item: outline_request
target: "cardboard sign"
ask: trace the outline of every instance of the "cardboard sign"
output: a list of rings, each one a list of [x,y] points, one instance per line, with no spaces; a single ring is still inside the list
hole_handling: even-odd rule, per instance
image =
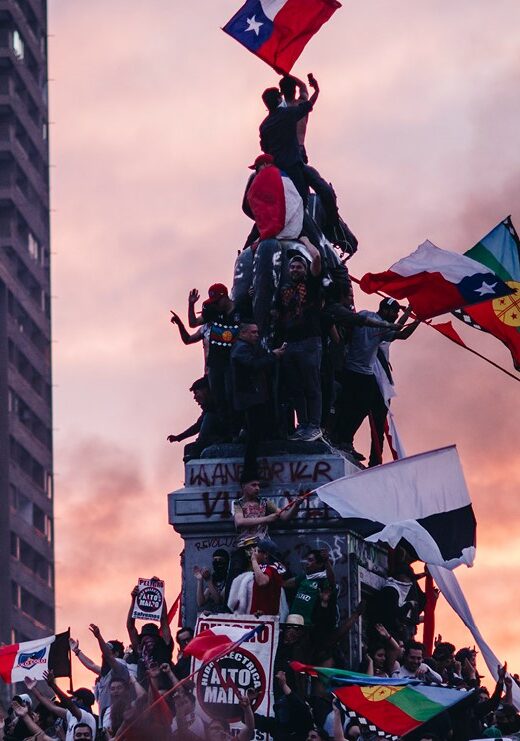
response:
[[[139,591],[135,599],[132,617],[138,619],[149,621],[159,621],[160,623],[164,599],[164,580],[159,580],[138,578],[138,587]]]
[[[273,678],[274,662],[279,638],[279,616],[262,616],[260,620],[251,615],[227,615],[221,614],[206,617],[198,616],[195,635],[216,625],[230,625],[250,630],[262,623],[266,625],[261,632],[215,663],[210,661],[195,677],[196,686],[195,691],[199,715],[207,722],[213,718],[225,719],[230,725],[234,736],[237,732],[235,729],[243,728],[239,703],[239,694],[244,694],[248,688],[253,687],[258,694],[252,705],[253,711],[266,716],[274,716]],[[255,741],[266,741],[271,736],[256,730]],[[192,659],[192,672],[201,665],[201,661]]]

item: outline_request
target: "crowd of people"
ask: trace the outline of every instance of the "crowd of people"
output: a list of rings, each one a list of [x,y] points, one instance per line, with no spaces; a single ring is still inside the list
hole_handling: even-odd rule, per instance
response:
[[[246,480],[234,505],[236,541],[233,549],[218,548],[213,552],[211,565],[194,566],[192,577],[197,587],[186,591],[194,597],[200,615],[250,615],[261,621],[263,616],[280,616],[280,633],[274,664],[274,684],[272,688],[274,713],[271,717],[257,711],[258,687],[250,686],[236,696],[236,711],[243,720],[232,732],[224,713],[209,716],[201,710],[188,646],[194,637],[194,626],[183,625],[172,635],[165,602],[160,623],[145,623],[139,631],[132,613],[138,586],[132,590],[127,620],[127,648],[121,639],[105,640],[97,624],[89,625],[99,647],[99,656],[87,657],[77,639],[70,638],[70,650],[79,662],[95,676],[93,690],[83,687],[67,693],[59,688],[52,673],[46,674],[46,689],[27,676],[25,691],[13,697],[6,717],[0,723],[3,741],[25,740],[106,741],[112,739],[172,741],[225,741],[261,738],[256,733],[268,733],[276,741],[368,741],[377,738],[367,725],[347,713],[320,679],[301,672],[299,665],[351,670],[375,677],[415,678],[425,683],[467,691],[463,702],[406,736],[408,741],[468,741],[473,738],[520,737],[520,716],[513,704],[513,681],[520,685],[519,676],[507,674],[507,665],[498,668],[498,680],[491,691],[482,685],[477,666],[477,651],[469,646],[458,649],[439,635],[430,656],[418,636],[426,600],[420,581],[424,575],[414,572],[405,549],[398,549],[384,586],[358,605],[351,615],[339,619],[337,578],[328,551],[309,549],[300,572],[291,573],[281,558],[269,527],[277,521],[294,517],[305,494],[293,500],[288,508],[280,510],[262,494],[259,480]],[[363,649],[361,661],[350,661],[349,640],[354,626],[362,631]]]
[[[160,623],[145,623],[139,630],[131,613],[137,587],[132,592],[127,621],[128,640],[105,640],[97,624],[89,627],[99,646],[98,656],[87,657],[76,638],[69,641],[74,658],[94,675],[93,691],[83,687],[66,694],[49,671],[44,686],[27,676],[24,691],[14,696],[0,726],[0,739],[87,741],[116,739],[164,741],[244,741],[269,735],[276,741],[340,741],[377,738],[368,727],[345,711],[320,679],[298,671],[295,664],[359,671],[374,677],[416,678],[428,683],[472,691],[463,702],[406,737],[411,741],[465,741],[481,737],[510,736],[520,730],[520,718],[512,698],[513,681],[504,664],[491,691],[481,685],[474,648],[459,648],[439,637],[430,656],[417,636],[426,598],[405,551],[400,552],[383,587],[346,617],[339,617],[337,576],[327,552],[309,548],[299,573],[290,573],[270,532],[271,524],[296,517],[305,494],[296,497],[282,510],[261,494],[257,463],[259,445],[264,439],[312,442],[323,439],[359,462],[365,457],[354,449],[354,436],[367,416],[371,422],[372,442],[368,466],[382,463],[383,437],[393,381],[388,353],[390,342],[409,338],[419,324],[392,298],[383,298],[376,312],[354,310],[352,285],[344,261],[357,250],[357,241],[339,213],[334,189],[309,162],[305,146],[306,123],[319,95],[319,85],[309,74],[310,97],[303,81],[288,76],[261,95],[268,112],[260,127],[261,154],[255,159],[244,197],[243,210],[255,222],[244,249],[251,259],[249,277],[231,291],[221,282],[210,286],[200,314],[195,311],[200,292],[193,288],[188,295],[188,329],[175,311],[171,319],[185,344],[203,343],[205,373],[189,388],[202,412],[192,427],[167,438],[173,443],[197,436],[185,449],[185,460],[198,457],[208,445],[232,441],[245,443],[240,495],[234,503],[235,547],[214,550],[211,564],[196,565],[192,576],[198,613],[218,615],[280,616],[280,632],[274,670],[274,714],[269,717],[258,712],[258,688],[249,687],[236,698],[241,722],[233,731],[225,717],[208,717],[199,706],[188,647],[194,636],[194,625],[180,626],[173,639],[165,603]],[[363,635],[363,660],[352,663],[349,642],[354,626]],[[334,246],[344,255],[340,261],[333,260]]]
[[[260,126],[260,141],[263,153],[256,158],[246,188],[243,209],[255,222],[245,246],[250,262],[244,258],[231,292],[222,282],[210,286],[200,314],[195,311],[201,293],[193,288],[188,295],[188,329],[174,310],[171,319],[185,345],[201,342],[204,349],[204,375],[189,388],[203,411],[196,423],[180,433],[167,436],[171,443],[197,436],[185,449],[185,460],[199,456],[210,444],[235,441],[245,443],[244,466],[247,476],[257,476],[256,459],[261,440],[327,441],[359,462],[366,457],[354,449],[354,436],[365,418],[369,418],[373,437],[368,466],[381,464],[389,397],[387,390],[393,383],[388,353],[389,343],[409,338],[419,324],[415,320],[404,326],[410,314],[391,298],[383,298],[376,312],[354,310],[352,285],[344,260],[357,249],[357,241],[339,215],[334,189],[309,164],[304,142],[307,119],[320,93],[317,81],[309,74],[310,98],[305,83],[289,76],[282,79],[279,87],[265,90],[262,97],[269,113]],[[309,186],[322,209],[322,216],[306,207],[309,201]],[[344,258],[339,260],[333,246],[343,251]]]

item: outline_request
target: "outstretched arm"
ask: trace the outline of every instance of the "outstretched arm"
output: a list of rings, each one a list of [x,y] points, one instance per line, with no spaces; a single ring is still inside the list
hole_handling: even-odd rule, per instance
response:
[[[168,614],[166,600],[164,597],[163,602],[160,626],[160,631],[163,639],[168,646],[172,643],[172,636],[168,619]]]
[[[97,639],[100,648],[102,653],[103,657],[112,670],[117,670],[118,664],[116,658],[106,643],[101,634],[98,626],[94,624],[90,624],[89,629]]]
[[[304,244],[311,257],[310,272],[312,276],[317,277],[321,274],[321,256],[318,250],[306,236],[302,236],[299,241]]]
[[[201,326],[197,331],[190,335],[187,331],[182,321],[178,315],[174,312],[170,310],[171,316],[171,323],[178,326],[178,327],[182,342],[186,345],[193,344],[203,339],[203,330]]]
[[[127,617],[127,629],[130,641],[132,648],[136,654],[138,654],[139,648],[139,642],[137,630],[135,626],[135,620],[132,615],[133,611],[134,601],[139,591],[137,585],[132,589],[131,596],[131,600],[129,609]]]
[[[12,705],[13,710],[17,717],[22,719],[26,727],[35,737],[36,741],[54,741],[47,735],[46,735],[33,719],[29,713],[29,709],[28,707],[13,700]],[[1,738],[4,738],[3,734]]]
[[[72,700],[69,696],[60,689],[56,683],[53,671],[45,672],[43,676],[48,685],[53,691],[67,712],[67,709],[77,720],[81,720],[81,710]]]
[[[239,700],[239,703],[242,708],[244,715],[244,720],[245,728],[241,730],[238,736],[238,741],[248,741],[253,738],[253,736],[255,729],[255,720],[250,701],[247,695],[242,695]]]
[[[79,641],[69,637],[69,643],[71,651],[75,654],[83,665],[89,670],[98,675],[102,674],[101,673],[101,666],[97,665],[96,663],[83,653],[83,652],[79,647]]]
[[[37,681],[29,677],[25,677],[24,682],[29,692],[35,697],[39,704],[41,704],[48,710],[60,718],[66,718],[66,709],[61,707],[54,703],[47,697],[41,694],[37,688]]]
[[[417,320],[408,325],[397,334],[393,339],[396,340],[404,340],[409,338],[415,331],[421,322]]]

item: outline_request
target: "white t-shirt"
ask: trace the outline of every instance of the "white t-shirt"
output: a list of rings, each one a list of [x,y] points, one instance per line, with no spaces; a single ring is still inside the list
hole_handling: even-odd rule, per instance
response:
[[[433,670],[426,663],[421,663],[419,669],[413,672],[409,671],[402,664],[400,668],[392,673],[392,678],[417,678],[417,671],[425,671],[424,678],[427,681],[442,683],[442,677],[438,673]]]
[[[96,722],[94,716],[82,709],[80,709],[81,717],[79,721],[68,709],[66,712],[66,717],[67,729],[65,741],[73,741],[74,731],[75,727],[80,723],[84,723],[88,725],[92,732],[92,739],[95,739],[96,735]]]

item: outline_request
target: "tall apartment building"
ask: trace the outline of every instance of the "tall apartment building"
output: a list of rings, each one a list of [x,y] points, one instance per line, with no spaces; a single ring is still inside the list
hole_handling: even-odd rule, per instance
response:
[[[54,633],[54,591],[51,368],[48,136],[47,73],[47,10],[45,0],[0,0],[0,643],[18,642]]]

